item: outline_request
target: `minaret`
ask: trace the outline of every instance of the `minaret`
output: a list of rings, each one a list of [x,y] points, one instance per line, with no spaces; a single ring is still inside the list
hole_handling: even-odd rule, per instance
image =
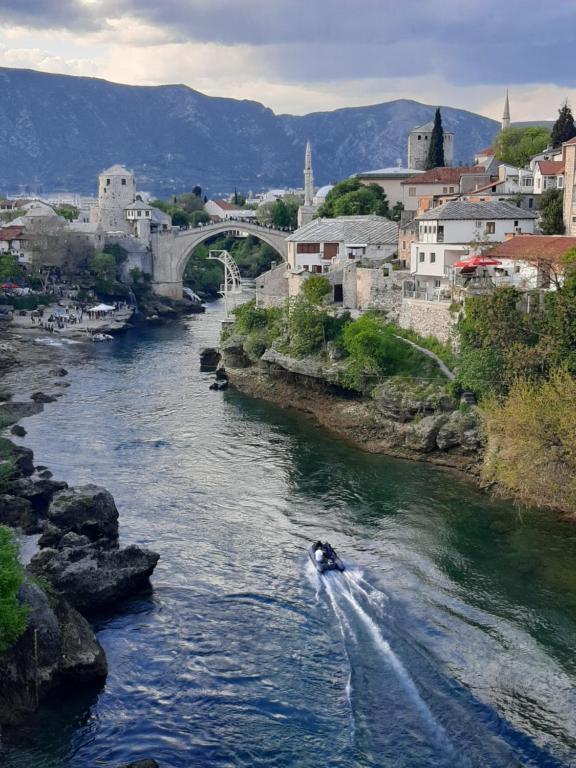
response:
[[[502,130],[506,130],[506,129],[510,128],[510,112],[509,101],[508,88],[506,91],[506,96],[503,115],[502,120]]]
[[[307,141],[305,153],[305,158],[304,177],[305,181],[304,188],[304,206],[312,206],[313,202],[314,184],[313,180],[312,159],[311,146],[309,141]]]
[[[304,204],[298,208],[298,227],[304,226],[312,220],[316,214],[316,207],[313,202],[314,194],[314,186],[312,164],[312,154],[309,140],[306,145],[305,156],[304,179]]]

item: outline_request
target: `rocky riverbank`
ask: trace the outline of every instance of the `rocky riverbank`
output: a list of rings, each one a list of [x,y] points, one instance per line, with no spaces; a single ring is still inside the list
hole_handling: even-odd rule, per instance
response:
[[[436,382],[417,383],[394,377],[382,382],[368,394],[352,391],[343,385],[343,367],[337,362],[323,362],[316,358],[295,359],[269,348],[256,363],[245,353],[243,336],[235,334],[221,345],[222,363],[231,385],[241,391],[285,407],[294,408],[309,414],[321,425],[364,450],[455,468],[474,475],[478,474],[484,447],[480,414],[476,407],[462,406]]]
[[[149,587],[149,579],[159,559],[158,554],[135,546],[121,548],[118,536],[118,512],[113,497],[106,489],[93,485],[69,488],[65,481],[55,480],[47,467],[35,465],[33,451],[0,436],[0,524],[18,529],[24,534],[39,534],[38,551],[27,566],[18,598],[28,609],[28,628],[11,649],[0,656],[0,728],[18,726],[54,688],[66,690],[88,685],[101,686],[108,675],[106,657],[87,619],[93,611],[115,605],[127,597]],[[36,343],[33,338],[7,329],[0,338],[0,428],[23,437],[27,431],[18,421],[41,412],[45,405],[61,397],[67,385],[65,365],[73,364],[78,347],[71,345],[46,346]]]

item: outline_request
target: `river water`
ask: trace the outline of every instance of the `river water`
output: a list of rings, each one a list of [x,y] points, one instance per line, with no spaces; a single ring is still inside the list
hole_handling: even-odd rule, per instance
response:
[[[72,484],[97,482],[111,489],[121,512],[121,542],[144,544],[162,553],[152,591],[95,620],[99,637],[108,655],[110,674],[103,691],[81,690],[71,699],[50,701],[0,756],[5,768],[107,768],[150,755],[164,768],[200,766],[385,768],[539,766],[576,766],[576,527],[543,513],[517,511],[508,503],[494,502],[455,474],[421,464],[364,454],[314,426],[302,416],[233,393],[208,392],[209,376],[199,373],[198,349],[217,340],[221,308],[215,303],[206,314],[173,326],[132,332],[83,356],[67,378],[72,385],[61,400],[25,423],[36,458]],[[348,563],[348,573],[319,578],[305,556],[310,541],[328,538]]]

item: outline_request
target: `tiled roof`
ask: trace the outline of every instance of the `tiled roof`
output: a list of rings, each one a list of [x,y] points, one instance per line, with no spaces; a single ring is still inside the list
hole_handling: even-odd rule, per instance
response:
[[[151,210],[153,207],[145,203],[141,200],[136,200],[131,204],[123,210]]]
[[[396,244],[398,236],[398,225],[386,218],[374,215],[347,216],[332,218],[321,218],[315,219],[289,236],[286,240],[294,242],[344,242],[350,244],[379,244],[383,243]]]
[[[461,175],[475,173],[480,174],[484,174],[484,169],[480,166],[473,166],[471,167],[441,167],[432,169],[412,179],[401,182],[403,185],[424,184],[436,184],[440,183],[457,184],[459,183]]]
[[[536,162],[542,175],[548,176],[552,176],[560,174],[564,172],[564,162],[560,161],[542,160]]]
[[[487,147],[476,152],[475,155],[478,156],[492,156],[496,153],[493,147]]]
[[[527,211],[507,202],[474,202],[455,200],[427,211],[418,217],[418,220],[476,220],[509,219],[516,220],[537,218],[537,214],[532,211]]]
[[[18,226],[8,226],[0,229],[0,241],[9,241],[14,239],[18,239],[22,236],[23,228]]]
[[[505,180],[495,179],[495,180],[487,184],[469,191],[465,193],[469,195],[479,192],[484,192],[500,185],[504,183]]]
[[[556,235],[551,236],[539,235],[519,235],[499,244],[489,252],[491,256],[507,259],[525,259],[536,260],[540,258],[560,258],[570,249],[576,247],[576,237],[568,237]]]
[[[213,202],[217,205],[223,210],[239,210],[241,209],[237,206],[227,201],[220,199],[219,199],[211,201]]]

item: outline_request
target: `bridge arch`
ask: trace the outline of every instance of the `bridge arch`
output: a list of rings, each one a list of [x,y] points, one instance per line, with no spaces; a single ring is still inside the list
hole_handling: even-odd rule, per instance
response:
[[[199,245],[209,239],[220,234],[245,234],[252,235],[271,246],[283,261],[287,260],[288,251],[286,238],[291,233],[239,221],[230,220],[188,230],[179,230],[175,228],[167,232],[156,233],[152,236],[153,286],[155,293],[173,298],[182,298],[182,281],[186,265],[193,250]]]

